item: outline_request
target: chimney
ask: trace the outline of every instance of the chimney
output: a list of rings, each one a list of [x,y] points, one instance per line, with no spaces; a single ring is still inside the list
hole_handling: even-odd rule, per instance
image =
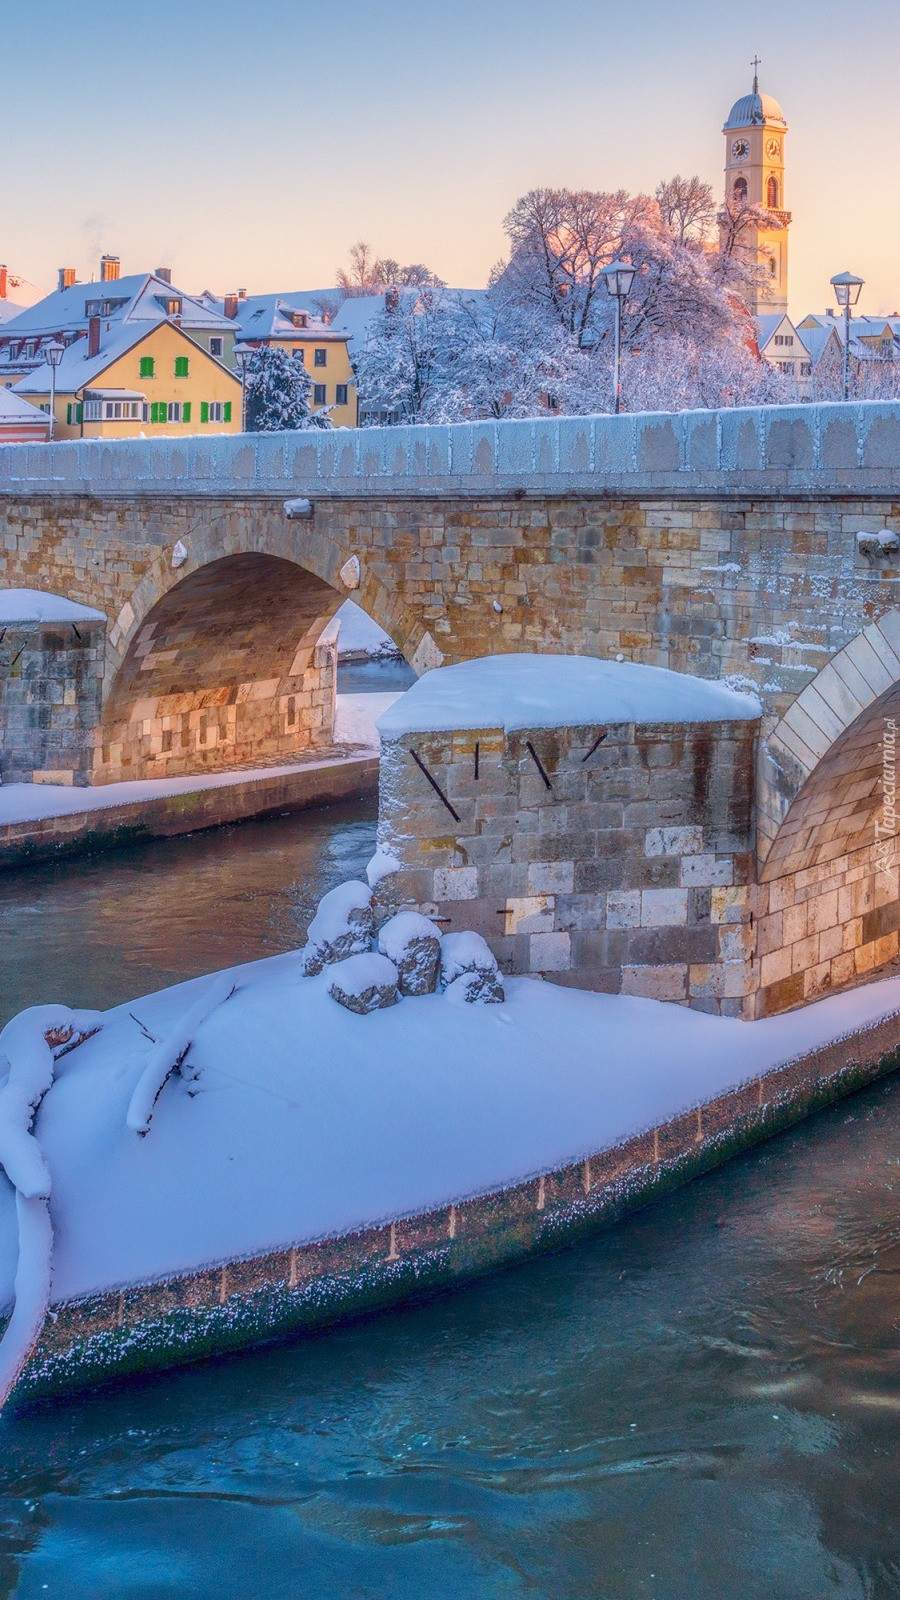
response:
[[[7,266],[4,264],[0,264],[0,299],[6,299],[8,294],[8,279]]]
[[[75,285],[76,279],[76,269],[73,267],[60,267],[58,274],[58,290],[63,291]]]
[[[88,334],[89,345],[88,348],[88,357],[89,359],[99,355],[100,351],[101,319],[95,316],[89,319]]]
[[[240,300],[245,300],[247,296],[246,288],[239,288],[237,292],[238,298]]]
[[[119,256],[105,255],[101,259],[101,282],[109,282],[118,280],[120,276],[120,260]]]
[[[155,276],[159,279],[167,284],[171,285],[172,279],[172,270],[168,267],[157,267],[155,270]]]
[[[226,318],[233,320],[237,318],[238,310],[238,296],[234,294],[225,295],[224,302],[224,314]]]

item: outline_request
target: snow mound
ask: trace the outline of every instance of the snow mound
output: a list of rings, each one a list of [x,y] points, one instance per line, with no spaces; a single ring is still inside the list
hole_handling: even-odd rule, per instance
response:
[[[27,588],[0,590],[0,624],[12,624],[22,622],[51,622],[106,621],[105,613],[56,594]]]
[[[307,943],[300,955],[305,975],[310,976],[322,971],[323,967],[369,949],[374,931],[371,887],[358,881],[352,880],[333,889],[322,898],[308,930]]]
[[[369,861],[366,867],[366,877],[372,889],[384,878],[399,870],[402,864],[398,856],[388,848],[379,847]]]
[[[335,964],[331,973],[328,992],[334,1000],[349,1010],[362,1015],[394,1005],[398,1000],[398,972],[396,966],[384,955],[368,951],[350,957]]]
[[[381,929],[378,940],[378,949],[393,962],[398,971],[400,993],[404,995],[432,994],[437,988],[441,961],[441,935],[437,926],[424,916],[412,911],[396,913]]]
[[[503,985],[496,959],[482,936],[472,931],[462,931],[444,936],[441,949],[441,978],[446,990],[454,989],[453,1000],[500,1003],[505,997]],[[455,989],[457,981],[461,987]]]
[[[395,739],[406,733],[488,728],[516,729],[607,724],[751,720],[761,716],[761,705],[755,695],[737,692],[718,683],[663,668],[579,656],[513,654],[480,658],[427,672],[378,718],[381,736]]]

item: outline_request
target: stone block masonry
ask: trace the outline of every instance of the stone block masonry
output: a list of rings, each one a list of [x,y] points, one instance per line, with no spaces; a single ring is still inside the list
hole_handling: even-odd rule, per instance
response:
[[[7,783],[42,783],[84,786],[92,782],[96,728],[101,714],[106,628],[103,622],[81,620],[73,622],[0,624],[0,781]]]
[[[383,741],[379,835],[401,859],[402,869],[381,881],[378,897],[391,909],[410,903],[449,930],[469,928],[485,935],[505,972],[537,974],[555,983],[684,1003],[695,1009],[728,1016],[752,1015],[756,985],[751,889],[754,877],[753,782],[757,722],[730,722],[537,728],[508,733],[496,728],[440,733],[409,733]]]

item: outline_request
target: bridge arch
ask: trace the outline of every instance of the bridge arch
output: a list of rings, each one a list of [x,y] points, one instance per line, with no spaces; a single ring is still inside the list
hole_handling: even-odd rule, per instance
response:
[[[323,631],[344,599],[352,597],[390,635],[419,672],[441,659],[423,626],[383,585],[362,560],[357,588],[342,581],[341,570],[355,551],[316,531],[315,520],[289,521],[282,509],[251,502],[222,517],[198,506],[187,528],[175,524],[164,544],[158,535],[154,554],[112,623],[108,638],[101,727],[98,732],[93,781],[100,784],[138,778],[184,775],[286,760],[332,742],[335,665],[333,645],[321,642]]]
[[[764,1015],[860,980],[897,957],[900,946],[900,914],[896,806],[897,737],[900,726],[900,611],[891,611],[857,635],[808,684],[768,736],[761,753],[757,798],[760,990],[758,1011]]]

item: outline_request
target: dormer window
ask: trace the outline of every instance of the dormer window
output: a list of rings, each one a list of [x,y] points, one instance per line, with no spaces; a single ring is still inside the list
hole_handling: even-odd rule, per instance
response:
[[[306,328],[308,324],[308,317],[306,312],[292,312],[291,317],[292,325],[296,328]]]
[[[20,346],[19,342],[15,341],[10,343],[8,350],[8,357],[10,361],[14,361],[18,359],[20,351]]]
[[[25,360],[34,360],[36,346],[34,340],[26,341],[24,352]]]

